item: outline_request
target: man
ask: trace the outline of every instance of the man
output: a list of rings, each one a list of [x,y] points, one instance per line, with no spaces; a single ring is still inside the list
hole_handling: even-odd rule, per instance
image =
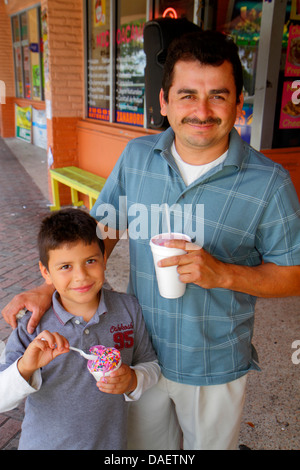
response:
[[[92,211],[92,215],[109,228],[116,229],[116,237],[104,238],[108,257],[123,230],[128,226],[131,264],[129,291],[137,296],[162,370],[162,376],[158,384],[131,407],[129,439],[131,449],[178,449],[182,429],[184,449],[236,449],[248,370],[258,369],[256,353],[251,343],[256,297],[272,297],[300,295],[300,215],[299,202],[287,172],[242,141],[233,126],[243,107],[242,70],[236,46],[230,39],[219,33],[207,31],[186,36],[174,42],[170,48],[165,66],[162,90],[160,94],[161,113],[168,118],[171,127],[161,134],[142,137],[129,143],[117,163]],[[146,207],[151,225],[151,210],[163,203],[181,208],[183,214],[187,207],[192,208],[182,230],[196,238],[194,244],[174,240],[171,245],[183,248],[188,253],[162,261],[162,266],[177,265],[181,281],[187,283],[186,293],[180,299],[168,300],[159,295],[149,243],[152,227],[148,229],[148,237],[132,236],[131,232],[137,207]],[[204,234],[202,238],[203,217],[196,212],[199,205],[204,205]],[[14,324],[12,308],[8,307],[3,314]],[[103,217],[106,208],[113,206],[116,211]],[[20,298],[14,301],[14,309],[21,308]],[[127,211],[122,206],[126,197]]]

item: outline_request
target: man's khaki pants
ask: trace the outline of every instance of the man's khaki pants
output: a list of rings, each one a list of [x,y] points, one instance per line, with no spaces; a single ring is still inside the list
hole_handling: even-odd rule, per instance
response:
[[[183,435],[183,450],[233,450],[237,449],[241,418],[244,404],[246,388],[246,375],[227,384],[204,386],[194,386],[176,383],[167,379],[161,375],[158,384],[146,391],[138,401],[130,403],[129,416],[128,448],[132,450],[144,449],[149,450],[179,450],[182,446],[182,433]]]

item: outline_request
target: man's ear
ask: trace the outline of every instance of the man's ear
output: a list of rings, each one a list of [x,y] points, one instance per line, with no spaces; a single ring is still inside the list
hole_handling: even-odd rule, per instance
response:
[[[242,112],[244,101],[244,96],[242,92],[239,97],[239,103],[237,103],[237,114],[236,116],[237,118],[242,117]]]
[[[164,93],[162,88],[159,95],[160,107],[161,107],[160,112],[162,116],[167,116],[167,103],[164,98]]]
[[[40,271],[43,277],[48,285],[52,285],[53,284],[49,273],[47,268],[39,261],[39,265]]]

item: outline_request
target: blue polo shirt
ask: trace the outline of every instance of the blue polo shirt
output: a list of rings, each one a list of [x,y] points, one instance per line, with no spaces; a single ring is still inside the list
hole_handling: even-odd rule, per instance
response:
[[[130,248],[130,270],[129,291],[138,298],[164,376],[176,382],[194,385],[205,385],[225,383],[240,377],[252,369],[258,369],[256,352],[252,344],[254,313],[256,298],[250,295],[225,289],[204,289],[194,284],[189,284],[183,297],[170,300],[160,296],[158,289],[149,241],[151,236],[163,230],[162,204],[167,203],[172,209],[172,230],[178,230],[182,216],[182,230],[212,255],[222,262],[248,266],[260,265],[262,260],[280,265],[300,265],[300,211],[298,198],[287,171],[252,148],[242,140],[234,128],[231,133],[228,154],[224,162],[217,166],[188,186],[184,182],[170,150],[175,135],[170,127],[165,132],[132,140],[124,150],[91,212],[96,219],[118,230],[128,227]]]

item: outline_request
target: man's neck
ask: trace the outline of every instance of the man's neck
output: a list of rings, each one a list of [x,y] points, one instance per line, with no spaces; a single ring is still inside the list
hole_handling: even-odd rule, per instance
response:
[[[210,163],[217,159],[227,151],[229,147],[229,139],[227,143],[220,143],[208,148],[204,147],[197,147],[197,148],[190,146],[183,146],[179,140],[175,138],[175,146],[178,153],[183,161],[191,165],[202,165]]]

